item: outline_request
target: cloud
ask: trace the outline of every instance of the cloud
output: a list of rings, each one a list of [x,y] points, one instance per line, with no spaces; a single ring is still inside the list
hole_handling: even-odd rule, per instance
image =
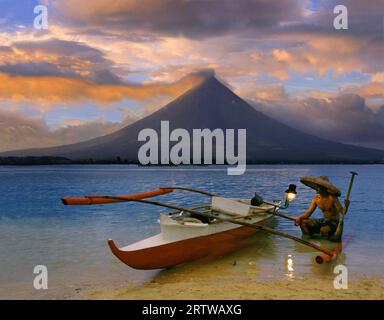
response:
[[[85,121],[71,121],[54,130],[49,128],[42,117],[37,117],[29,116],[17,111],[4,111],[0,110],[0,151],[4,151],[29,148],[34,147],[43,147],[69,144],[90,139],[113,132],[135,121],[136,119],[128,116],[121,122],[110,122],[101,120]]]
[[[52,0],[52,5],[56,10],[60,19],[79,27],[79,26],[88,28],[102,25],[104,31],[121,31],[125,33],[148,33],[172,36],[177,36],[181,35],[192,38],[221,35],[227,33],[240,32],[249,28],[265,28],[277,25],[281,22],[289,20],[293,17],[304,16],[304,1],[294,0],[269,1],[265,0],[244,0],[240,1],[226,0],[215,1],[205,0],[148,0],[144,1],[128,0],[116,0],[112,2],[107,0],[80,1],[72,0]]]
[[[365,97],[366,98],[384,98],[384,81],[380,81],[381,79],[380,80],[381,75],[377,76],[377,73],[375,78],[374,76],[374,81],[361,85],[347,86],[340,89],[341,93],[357,93]]]
[[[30,100],[43,103],[69,103],[79,101],[94,101],[103,104],[109,104],[114,102],[121,101],[127,98],[139,100],[152,99],[157,96],[175,97],[201,82],[204,78],[197,73],[183,78],[180,80],[170,84],[162,83],[144,85],[134,84],[100,84],[86,80],[54,76],[29,76],[11,75],[4,73],[0,73],[0,99],[14,102]]]
[[[276,2],[263,0],[223,1],[188,1],[170,0],[126,1],[118,0],[113,2],[101,0],[80,2],[55,0],[49,3],[59,16],[51,27],[52,36],[60,37],[66,41],[55,39],[40,41],[24,40],[14,49],[25,54],[27,62],[21,59],[2,69],[13,74],[20,72],[30,75],[40,69],[42,74],[86,78],[96,83],[120,83],[124,77],[137,73],[155,81],[172,81],[200,68],[214,68],[224,77],[228,79],[244,76],[261,77],[265,75],[286,81],[295,73],[303,74],[314,71],[321,78],[329,73],[337,75],[359,72],[366,74],[375,74],[384,69],[382,55],[384,49],[382,23],[378,25],[376,19],[380,14],[382,6],[369,1],[363,11],[358,1],[347,1],[350,15],[351,29],[344,31],[334,31],[332,23],[334,1],[321,1],[315,13],[309,15],[306,1],[282,1]],[[199,20],[206,16],[210,17],[204,23]],[[79,42],[72,41],[75,35]]]
[[[82,78],[92,80],[98,83],[122,83],[120,76],[114,73],[116,69],[115,63],[106,58],[103,52],[87,45],[83,43],[72,41],[66,41],[53,38],[53,39],[33,41],[20,41],[14,42],[7,46],[0,47],[0,71],[10,74],[19,75],[52,76],[62,76],[76,78]]]
[[[153,103],[157,99],[164,101],[163,97],[173,98],[199,83],[205,76],[202,72],[195,72],[197,68],[192,68],[176,81],[171,78],[153,77],[152,82],[139,84],[123,81],[122,77],[129,74],[126,65],[122,67],[107,57],[104,52],[82,42],[54,39],[28,41],[20,40],[0,47],[0,99],[13,102],[22,101],[32,101],[52,105],[59,103],[69,104],[73,102],[90,101],[105,105],[126,99],[145,100],[149,99]],[[161,64],[169,50],[182,57],[186,55],[184,50],[178,53],[173,41],[164,42],[164,55],[157,63]],[[146,59],[153,61],[157,55],[152,53]],[[139,45],[141,54],[145,56],[148,51],[143,51],[143,46]]]
[[[161,74],[167,68],[188,68],[195,64],[216,65],[223,69],[228,69],[235,65],[235,60],[242,61],[238,70],[244,70],[241,65],[246,64],[254,73],[271,75],[281,80],[289,79],[290,72],[306,73],[314,70],[320,76],[324,76],[329,71],[339,75],[354,71],[368,73],[380,71],[384,67],[382,56],[384,48],[383,40],[382,17],[384,13],[384,4],[377,1],[369,0],[363,4],[357,0],[347,0],[343,2],[348,8],[350,29],[338,31],[333,28],[333,8],[339,3],[335,0],[316,2],[288,0],[279,1],[255,0],[225,0],[221,1],[193,0],[149,0],[145,1],[119,0],[112,2],[106,0],[84,1],[80,4],[74,0],[53,0],[52,5],[57,11],[60,22],[77,30],[84,34],[93,33],[95,28],[102,28],[104,34],[132,40],[132,36],[137,35],[142,38],[151,38],[150,42],[142,41],[130,45],[136,49],[141,48],[140,56],[152,62]],[[198,45],[185,39],[203,40],[205,42]],[[251,52],[251,48],[256,48],[255,52]],[[184,57],[183,63],[178,57]],[[185,53],[179,55],[174,52]],[[245,52],[251,57],[246,57]]]
[[[256,89],[254,82],[250,82],[248,86],[247,83],[243,86],[235,90],[236,93],[241,96],[246,97],[251,100],[254,99],[271,102],[272,101],[280,101],[289,97],[283,85],[281,84],[270,84],[264,83],[260,84],[256,84]]]
[[[304,74],[310,72],[316,72],[317,76],[322,77],[330,73],[336,76],[353,72],[367,73],[366,74],[379,72],[383,67],[382,51],[384,53],[384,43],[373,43],[370,38],[359,38],[351,37],[334,33],[324,34],[314,34],[310,32],[305,31],[294,33],[277,35],[280,45],[285,48],[275,48],[268,52],[258,50],[250,56],[258,66],[260,72],[274,76],[281,80],[285,80],[289,79],[289,74],[294,72],[300,74]]]
[[[174,39],[172,46],[167,46],[163,43],[158,44],[157,49],[158,57],[153,60],[153,70],[150,76],[159,79],[171,79],[178,78],[197,68],[214,68],[221,75],[230,81],[240,77],[252,77],[257,80],[266,77],[273,78],[283,81],[288,81],[298,75],[305,76],[309,74],[314,75],[318,78],[334,77],[334,78],[353,73],[359,73],[363,75],[378,75],[384,68],[382,56],[384,49],[384,43],[375,43],[369,38],[356,38],[334,33],[313,34],[309,31],[291,32],[293,33],[267,34],[260,35],[254,39],[244,38],[240,35],[206,39],[198,42]],[[173,55],[176,50],[171,48],[179,48],[181,59]],[[166,60],[168,55],[171,60]]]
[[[373,74],[372,78],[372,82],[380,83],[384,83],[384,72],[378,72],[374,74]]]
[[[74,77],[79,76],[74,72],[61,70],[57,65],[45,62],[33,63],[35,62],[25,62],[27,63],[8,64],[0,65],[0,72],[9,74],[10,75],[40,76],[42,75],[47,76],[53,76]]]
[[[244,35],[248,37],[267,33],[272,34],[287,32],[307,31],[313,33],[334,33],[333,22],[334,17],[333,8],[341,2],[337,0],[310,1],[306,0],[282,0],[278,1],[258,0],[150,0],[143,1],[129,0],[84,0],[80,2],[75,0],[47,0],[54,15],[54,20],[63,25],[70,26],[87,34],[109,35],[129,38],[133,41],[145,41],[153,36],[167,36],[176,37],[180,36],[197,39],[233,34]],[[350,29],[342,32],[344,36],[367,36],[378,40],[382,39],[382,17],[384,13],[384,5],[382,1],[372,0],[344,0],[342,4],[348,8]]]
[[[274,118],[288,125],[309,133],[332,140],[366,146],[384,149],[384,105],[376,112],[367,106],[364,98],[356,94],[352,94],[348,93],[328,98],[307,98],[299,99],[291,97],[288,99],[277,101],[264,101],[252,102],[257,109]]]

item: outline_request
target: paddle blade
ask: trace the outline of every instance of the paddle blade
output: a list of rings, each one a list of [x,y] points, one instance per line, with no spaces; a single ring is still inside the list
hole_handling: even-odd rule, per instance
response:
[[[100,196],[86,196],[82,198],[78,198],[70,197],[62,198],[61,200],[64,205],[83,205],[104,204],[121,202],[132,199],[133,200],[143,199],[157,196],[166,194],[171,192],[174,190],[171,188],[161,188],[159,189],[145,192],[136,194],[116,196],[122,200],[116,199],[110,199]]]

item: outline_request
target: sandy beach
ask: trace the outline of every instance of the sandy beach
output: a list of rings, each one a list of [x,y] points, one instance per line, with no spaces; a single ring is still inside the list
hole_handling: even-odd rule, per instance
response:
[[[263,275],[256,261],[247,259],[242,256],[235,254],[212,261],[192,263],[162,271],[153,279],[145,284],[133,285],[126,283],[115,286],[91,289],[83,292],[78,298],[85,299],[190,299],[194,300],[209,299],[384,299],[384,277],[378,276],[348,275],[348,289],[335,289],[333,283],[335,276],[331,271],[336,262],[316,267],[318,272],[302,275],[288,272],[277,278],[272,275]]]
[[[338,290],[334,289],[332,279],[314,279],[306,278],[302,279],[290,280],[255,281],[252,276],[248,276],[239,281],[238,279],[223,277],[212,277],[201,279],[197,279],[193,277],[187,277],[171,281],[165,281],[161,279],[156,280],[144,285],[139,286],[125,285],[117,287],[106,288],[92,292],[85,293],[81,298],[90,299],[134,299],[132,300],[157,299],[189,299],[193,300],[216,299],[221,299],[225,300],[234,299],[253,299],[257,300],[262,299],[322,299],[340,299],[344,300],[353,299],[376,299],[380,300],[384,299],[384,291],[383,278],[377,277],[364,277],[349,281],[347,290]]]
[[[384,297],[384,285],[378,283],[380,280],[376,278],[367,278],[357,281],[352,281],[349,285],[349,289],[345,290],[335,290],[330,283],[325,283],[321,281],[306,280],[294,281],[283,280],[270,282],[262,282],[248,281],[238,282],[218,281],[206,280],[208,281],[187,281],[176,283],[162,283],[154,282],[140,287],[128,286],[121,288],[112,288],[96,292],[85,297],[88,299],[134,299],[138,300],[153,299],[189,299],[193,300],[214,299],[232,300],[233,299],[253,299],[257,300],[262,299],[290,299],[294,300],[299,299],[340,299],[344,300],[353,299],[375,299],[382,300]]]

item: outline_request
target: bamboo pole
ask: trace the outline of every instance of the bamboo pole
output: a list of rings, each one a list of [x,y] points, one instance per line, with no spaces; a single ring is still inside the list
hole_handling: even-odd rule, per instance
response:
[[[188,191],[196,193],[198,193],[213,197],[214,196],[219,196],[215,194],[205,191],[198,189],[191,188],[187,187],[179,186],[172,186],[168,187],[164,187],[164,189],[175,189]],[[276,212],[272,213],[277,216],[282,217],[289,220],[293,221],[297,220],[294,217]],[[263,200],[264,203],[275,206],[277,208],[282,208],[282,207],[274,203],[266,201]]]
[[[296,221],[296,219],[294,217],[287,215],[276,212],[272,213],[277,216],[285,218],[292,221]]]
[[[175,189],[188,191],[196,193],[198,193],[209,196],[213,197],[218,195],[209,192],[198,189],[191,188],[187,187],[179,186],[171,186],[169,187],[165,187],[161,189]]]

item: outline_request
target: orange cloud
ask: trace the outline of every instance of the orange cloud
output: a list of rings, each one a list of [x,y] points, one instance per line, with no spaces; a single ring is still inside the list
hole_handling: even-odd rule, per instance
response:
[[[191,75],[173,83],[169,84],[162,83],[158,84],[138,85],[126,84],[97,84],[87,80],[52,76],[12,76],[4,73],[0,73],[0,100],[16,101],[31,100],[39,102],[48,103],[84,101],[89,100],[105,104],[107,104],[129,98],[139,100],[143,100],[163,95],[174,97],[186,91],[201,82],[203,77],[198,74]]]
[[[384,98],[384,82],[370,82],[370,83],[362,85],[356,86],[351,86],[345,87],[340,90],[343,93],[355,93],[360,95],[366,98]]]
[[[259,100],[274,101],[278,101],[289,98],[288,94],[287,94],[283,85],[281,84],[274,85],[268,84],[262,83],[264,84],[259,84],[251,82],[244,87],[236,89],[236,93],[245,98],[253,100],[254,99]]]
[[[384,83],[384,72],[379,72],[374,74],[373,74],[372,78],[372,82],[379,83]]]

